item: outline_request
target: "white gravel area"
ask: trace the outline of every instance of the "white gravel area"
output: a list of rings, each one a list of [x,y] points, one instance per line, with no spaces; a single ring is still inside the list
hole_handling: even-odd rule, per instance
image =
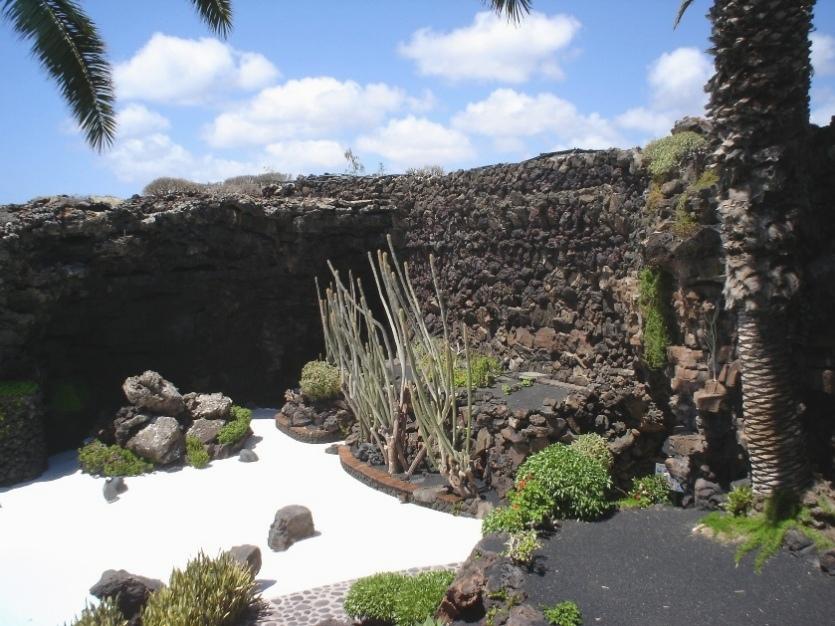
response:
[[[191,468],[127,478],[128,491],[116,502],[108,504],[102,494],[103,479],[81,474],[75,452],[51,456],[48,471],[37,480],[0,491],[0,626],[55,626],[67,622],[83,608],[89,589],[106,569],[121,569],[166,581],[173,567],[181,567],[200,550],[211,555],[237,544],[254,544],[260,546],[264,562],[258,577],[266,599],[379,572],[463,561],[480,537],[480,522],[402,503],[355,480],[342,470],[337,456],[324,453],[326,445],[301,444],[280,433],[274,426],[272,408],[254,412],[252,446],[261,460],[242,464],[236,457],[214,462],[203,471]],[[274,553],[266,546],[268,531],[276,510],[291,503],[310,507],[318,535],[291,546],[286,552]]]

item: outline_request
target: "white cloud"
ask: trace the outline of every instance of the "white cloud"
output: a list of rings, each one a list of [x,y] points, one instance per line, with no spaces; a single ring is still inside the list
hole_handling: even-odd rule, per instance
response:
[[[454,116],[452,124],[456,128],[463,131],[502,139],[548,135],[561,146],[595,149],[624,145],[625,141],[609,121],[595,113],[587,115],[581,114],[573,104],[550,93],[542,93],[532,96],[509,89],[499,89],[492,92],[485,100],[468,104],[465,110]],[[519,143],[506,143],[518,152]]]
[[[170,126],[170,122],[167,118],[156,112],[150,110],[144,106],[139,104],[134,103],[128,105],[120,110],[116,115],[117,127],[117,134],[120,138],[140,135],[144,135],[168,129]]]
[[[401,119],[391,120],[386,126],[376,129],[373,133],[360,137],[357,143],[358,150],[375,153],[382,156],[396,168],[419,167],[426,165],[436,165],[447,166],[461,162],[474,157],[474,151],[468,137],[461,132],[423,118],[409,116]]]
[[[828,126],[831,120],[835,115],[835,92],[829,90],[813,91],[812,98],[810,120],[811,122],[820,126]]]
[[[278,77],[279,73],[275,66],[261,54],[238,51],[214,38],[187,39],[156,33],[132,58],[115,66],[114,73],[117,94],[120,99],[130,99],[181,104],[198,104],[213,96],[219,96],[233,90],[252,90],[266,86]]]
[[[369,128],[381,123],[387,114],[403,107],[408,101],[404,91],[384,84],[370,84],[363,86],[353,81],[339,81],[328,76],[289,81],[282,85],[264,89],[240,109],[220,114],[205,130],[205,137],[212,146],[223,147],[238,145],[262,145],[289,138],[318,138],[344,128]]]
[[[664,53],[650,65],[647,75],[650,96],[648,105],[630,109],[618,116],[615,121],[618,127],[645,133],[647,139],[664,135],[670,131],[675,121],[687,115],[703,116],[708,97],[703,88],[713,72],[713,66],[709,56],[695,48],[679,48],[670,52]]]
[[[811,62],[816,74],[821,75],[830,75],[835,74],[835,37],[821,33],[813,33],[810,35],[811,45]]]
[[[470,26],[443,33],[426,28],[416,31],[408,42],[399,45],[400,54],[416,62],[420,74],[442,77],[453,80],[493,80],[514,83],[526,82],[534,75],[542,75],[551,78],[562,78],[563,74],[558,62],[557,52],[566,49],[580,28],[580,22],[573,17],[565,15],[548,16],[534,12],[518,25],[511,23],[492,12],[479,12]]]
[[[199,182],[208,182],[220,180],[232,176],[261,171],[266,164],[219,158],[211,154],[196,156],[163,133],[154,133],[143,137],[134,137],[118,141],[111,150],[103,156],[105,163],[119,179],[125,182],[145,184],[160,176],[180,177]]]
[[[651,100],[653,109],[700,112],[707,102],[707,95],[704,90],[704,86],[714,71],[709,56],[695,48],[679,48],[671,52],[664,53],[651,64],[648,76],[648,81],[651,91]]]
[[[308,140],[306,141],[295,141],[279,142],[268,145],[265,150],[267,154],[270,168],[274,170],[292,174],[304,174],[312,172],[331,171],[341,170],[345,168],[346,161],[344,156],[345,150],[338,142],[331,140]]]

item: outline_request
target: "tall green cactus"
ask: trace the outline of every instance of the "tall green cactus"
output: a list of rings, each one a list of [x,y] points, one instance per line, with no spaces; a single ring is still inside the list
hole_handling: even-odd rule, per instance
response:
[[[343,390],[361,425],[362,432],[377,444],[387,461],[392,474],[400,467],[406,470],[403,441],[407,411],[413,412],[421,442],[420,451],[406,471],[410,474],[425,455],[444,475],[454,492],[466,498],[476,494],[470,455],[472,420],[470,383],[465,421],[460,423],[454,373],[457,356],[451,349],[448,323],[435,268],[434,258],[430,256],[430,267],[443,333],[443,342],[432,336],[424,320],[419,300],[409,276],[407,263],[401,267],[389,237],[389,253],[378,251],[375,259],[369,252],[369,259],[377,289],[388,324],[387,330],[373,318],[360,283],[350,278],[350,288],[345,287],[331,266],[334,282],[320,302],[327,354],[343,371]],[[462,325],[468,382],[471,378],[466,329]],[[368,387],[378,391],[376,395],[368,393]]]

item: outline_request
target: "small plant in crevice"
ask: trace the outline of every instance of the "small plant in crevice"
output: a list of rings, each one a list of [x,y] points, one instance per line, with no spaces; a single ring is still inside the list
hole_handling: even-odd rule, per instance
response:
[[[122,476],[135,476],[154,470],[153,464],[143,459],[130,450],[114,445],[109,446],[95,439],[94,441],[82,447],[78,452],[79,465],[84,473],[109,477]]]
[[[482,388],[491,386],[495,382],[495,378],[501,371],[501,367],[499,361],[494,357],[477,354],[472,356],[470,360],[471,368],[471,379],[473,388]],[[462,388],[467,388],[467,372],[466,367],[456,367],[454,374],[454,383],[456,387]]]
[[[306,397],[315,402],[321,402],[335,398],[339,395],[341,388],[341,376],[340,369],[325,361],[310,361],[304,365],[300,378],[300,390]]]
[[[682,238],[686,238],[695,234],[699,227],[699,223],[688,208],[690,198],[689,193],[686,191],[680,195],[676,204],[673,220],[672,229],[675,235]]]
[[[670,291],[669,278],[663,271],[653,268],[645,268],[639,274],[639,306],[643,321],[643,352],[644,360],[651,369],[656,370],[665,366],[667,362],[667,348],[671,342],[669,327],[669,299]]]
[[[653,505],[669,502],[670,491],[667,479],[664,474],[655,474],[634,479],[632,486],[626,498],[618,503],[620,508],[647,508]]]
[[[656,214],[660,209],[665,199],[665,197],[658,183],[654,181],[650,184],[645,201],[645,210],[651,214]]]
[[[520,382],[520,386],[524,388],[529,388],[533,386],[534,385],[534,381],[532,379],[528,378],[522,378]]]
[[[747,485],[733,488],[728,494],[725,506],[725,510],[732,515],[738,517],[743,516],[747,516],[753,508],[754,502],[753,491],[751,487]]]
[[[235,405],[230,408],[231,419],[222,427],[218,433],[217,439],[220,444],[236,444],[248,434],[251,421],[252,414],[251,410]]]
[[[126,620],[114,600],[109,598],[104,598],[97,606],[88,605],[83,609],[81,614],[71,622],[69,626],[128,626],[128,620]]]
[[[697,133],[690,131],[673,134],[651,142],[644,148],[644,155],[649,161],[648,168],[654,180],[662,180],[666,177],[674,174],[686,158],[707,147],[707,140]]]
[[[505,383],[506,384],[502,384],[501,389],[504,395],[511,395],[514,391],[513,387],[509,384]]]
[[[515,564],[530,567],[533,563],[535,552],[542,547],[538,539],[536,531],[531,529],[512,532],[507,540],[504,555],[510,558]]]
[[[572,601],[564,601],[555,605],[542,607],[542,611],[548,623],[554,626],[581,626],[583,621],[581,612],[578,605]]]
[[[779,550],[788,531],[793,529],[803,534],[813,542],[818,550],[825,550],[835,547],[835,543],[819,531],[811,527],[812,518],[808,508],[801,507],[795,494],[781,492],[777,492],[765,500],[764,512],[748,516],[737,516],[727,513],[713,512],[702,518],[701,523],[718,535],[741,542],[735,554],[735,561],[738,565],[744,556],[753,551],[757,551],[753,566],[757,573],[761,572],[765,562]]]
[[[205,447],[197,436],[190,435],[186,437],[186,460],[188,464],[198,469],[206,468],[210,460],[210,456]]]

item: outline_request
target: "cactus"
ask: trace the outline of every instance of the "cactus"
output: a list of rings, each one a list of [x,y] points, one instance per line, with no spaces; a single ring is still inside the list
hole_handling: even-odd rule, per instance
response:
[[[333,283],[319,299],[327,356],[341,369],[344,393],[361,426],[361,434],[375,443],[387,461],[389,473],[395,473],[402,468],[410,474],[425,455],[443,474],[455,493],[467,498],[476,494],[470,456],[472,421],[472,375],[466,328],[462,327],[468,386],[468,408],[464,425],[460,424],[455,382],[456,357],[450,348],[449,329],[435,269],[434,257],[430,256],[430,268],[443,330],[443,340],[439,341],[431,335],[424,321],[420,303],[409,276],[407,264],[400,266],[389,237],[389,253],[378,251],[376,257],[368,255],[375,283],[388,324],[388,329],[375,320],[369,308],[361,283],[349,276],[349,287],[345,286],[331,264]],[[408,409],[413,412],[422,444],[421,451],[407,470],[404,439]]]

